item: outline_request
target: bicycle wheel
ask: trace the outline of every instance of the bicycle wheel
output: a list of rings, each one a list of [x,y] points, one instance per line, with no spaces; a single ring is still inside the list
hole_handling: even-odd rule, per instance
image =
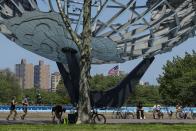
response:
[[[176,118],[179,119],[183,119],[184,115],[184,113],[182,112],[176,112]]]
[[[96,114],[93,118],[94,123],[99,124],[105,124],[106,123],[106,119],[104,115],[100,114]]]
[[[119,119],[123,119],[123,114],[120,112],[116,112],[116,117],[114,118]]]
[[[192,119],[195,120],[196,118],[196,114],[193,114]]]
[[[112,113],[112,119],[115,119],[116,117],[116,112],[114,110]]]
[[[126,119],[134,119],[135,117],[134,118],[134,114],[135,113],[129,112],[127,113],[126,114],[125,120]]]

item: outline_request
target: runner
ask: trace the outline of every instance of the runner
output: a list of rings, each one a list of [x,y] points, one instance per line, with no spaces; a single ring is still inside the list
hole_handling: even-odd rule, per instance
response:
[[[29,104],[28,99],[28,98],[29,97],[25,96],[22,101],[23,107],[23,111],[24,113],[21,117],[22,120],[24,120],[24,119],[27,114],[27,109]]]
[[[16,98],[17,97],[13,96],[11,102],[10,110],[10,114],[8,115],[7,120],[9,120],[9,119],[13,112],[14,112],[14,115],[13,120],[16,120],[17,113],[16,108],[16,103],[17,105]]]

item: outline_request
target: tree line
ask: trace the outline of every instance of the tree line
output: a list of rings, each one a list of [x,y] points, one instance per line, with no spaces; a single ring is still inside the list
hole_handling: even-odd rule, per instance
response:
[[[160,84],[159,91],[161,98],[165,104],[172,105],[179,103],[183,105],[190,106],[196,106],[196,52],[194,51],[193,50],[192,54],[188,53],[185,53],[185,57],[174,57],[172,61],[167,61],[166,65],[164,65],[163,69],[164,73],[158,77],[158,82]]]
[[[166,65],[163,66],[163,74],[159,76],[158,81],[159,85],[153,86],[155,85],[139,85],[133,89],[133,91],[129,98],[124,104],[130,106],[136,106],[139,101],[143,103],[145,107],[146,106],[152,106],[155,104],[161,104],[174,106],[179,103],[185,106],[195,106],[196,104],[196,54],[193,50],[193,54],[186,53],[184,57],[174,57],[172,61],[167,61]],[[0,75],[0,104],[8,104],[12,96],[16,96],[19,101],[22,100],[22,96],[26,95],[30,97],[29,98],[32,104],[36,104],[38,93],[41,96],[42,104],[65,104],[70,102],[69,96],[64,86],[63,81],[60,81],[57,87],[57,92],[50,92],[42,90],[36,90],[36,88],[22,90],[19,85],[18,81],[14,74],[8,69],[6,69]],[[112,76],[96,75],[90,78],[90,84],[91,90],[106,90],[113,87],[125,77],[124,75],[116,76]]]
[[[64,95],[66,92],[59,91],[58,88],[56,92],[52,92],[43,90],[38,90],[37,88],[33,87],[30,89],[24,89],[20,88],[19,82],[15,75],[8,69],[5,70],[2,70],[0,74],[0,104],[10,104],[10,102],[13,96],[16,96],[18,102],[22,101],[22,99],[24,96],[28,96],[30,104],[42,104],[46,105],[61,104],[65,104],[70,102],[69,98]],[[38,99],[40,99],[39,101],[38,103]]]
[[[178,104],[180,104],[184,106],[196,106],[196,52],[192,50],[192,53],[188,53],[186,52],[184,57],[173,57],[173,60],[168,60],[166,64],[166,65],[163,66],[163,74],[158,77],[157,79],[158,83],[159,84],[155,86],[151,85],[139,85],[133,90],[132,94],[126,102],[126,105],[131,105],[136,106],[139,101],[141,102],[146,106],[151,106],[155,104],[161,104],[169,106],[174,106]],[[91,85],[91,89],[102,90],[104,90],[114,86],[125,76],[117,76],[113,77],[111,76],[95,75],[97,76],[92,77],[90,81]]]

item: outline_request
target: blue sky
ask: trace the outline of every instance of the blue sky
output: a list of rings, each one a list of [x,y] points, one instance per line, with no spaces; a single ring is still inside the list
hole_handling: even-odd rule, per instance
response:
[[[190,38],[190,39],[178,46],[173,48],[171,52],[169,52],[162,54],[156,56],[154,61],[145,74],[142,78],[141,80],[150,82],[150,84],[157,84],[157,80],[156,80],[159,75],[162,74],[163,70],[162,69],[163,65],[166,64],[167,60],[172,60],[174,56],[179,56],[183,57],[185,54],[185,52],[187,52],[191,53],[193,51],[191,50],[196,50],[196,44],[195,42],[196,38]],[[126,63],[120,64],[120,70],[127,72],[131,71],[142,59],[143,58],[140,58],[135,60],[124,62]],[[102,73],[107,74],[108,70],[114,66],[114,65],[109,64],[111,65],[106,64],[108,65],[94,65],[92,68],[91,74]]]
[[[10,41],[5,37],[2,35],[0,35],[0,69],[10,68],[13,72],[14,70],[14,65],[21,62],[19,61],[23,58],[27,59],[27,63],[38,64],[39,59],[40,60],[44,60],[47,64],[51,65],[51,72],[59,71],[58,70],[56,64],[52,61],[44,58],[28,51],[20,47],[14,43]],[[162,69],[163,65],[168,61],[166,60],[171,60],[175,56],[179,56],[183,57],[186,51],[187,52],[192,52],[192,50],[196,50],[196,47],[195,38],[190,38],[190,39],[180,45],[176,47],[170,52],[163,54],[155,56],[155,60],[148,70],[144,76],[143,75],[142,81],[147,81],[151,83],[149,84],[157,84],[156,78],[161,74],[162,74]],[[92,65],[91,73],[92,75],[99,74],[107,74],[108,70],[117,64],[105,64],[103,65]],[[141,57],[140,59],[132,60],[133,61],[128,61],[122,64],[120,64],[120,70],[127,72],[131,71],[142,59]]]

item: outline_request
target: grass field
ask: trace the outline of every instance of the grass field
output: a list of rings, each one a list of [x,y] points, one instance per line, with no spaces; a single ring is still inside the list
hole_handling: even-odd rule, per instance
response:
[[[76,131],[74,130],[81,131],[196,131],[196,125],[186,124],[171,125],[153,124],[112,124],[107,124],[103,125],[0,125],[0,131]]]

